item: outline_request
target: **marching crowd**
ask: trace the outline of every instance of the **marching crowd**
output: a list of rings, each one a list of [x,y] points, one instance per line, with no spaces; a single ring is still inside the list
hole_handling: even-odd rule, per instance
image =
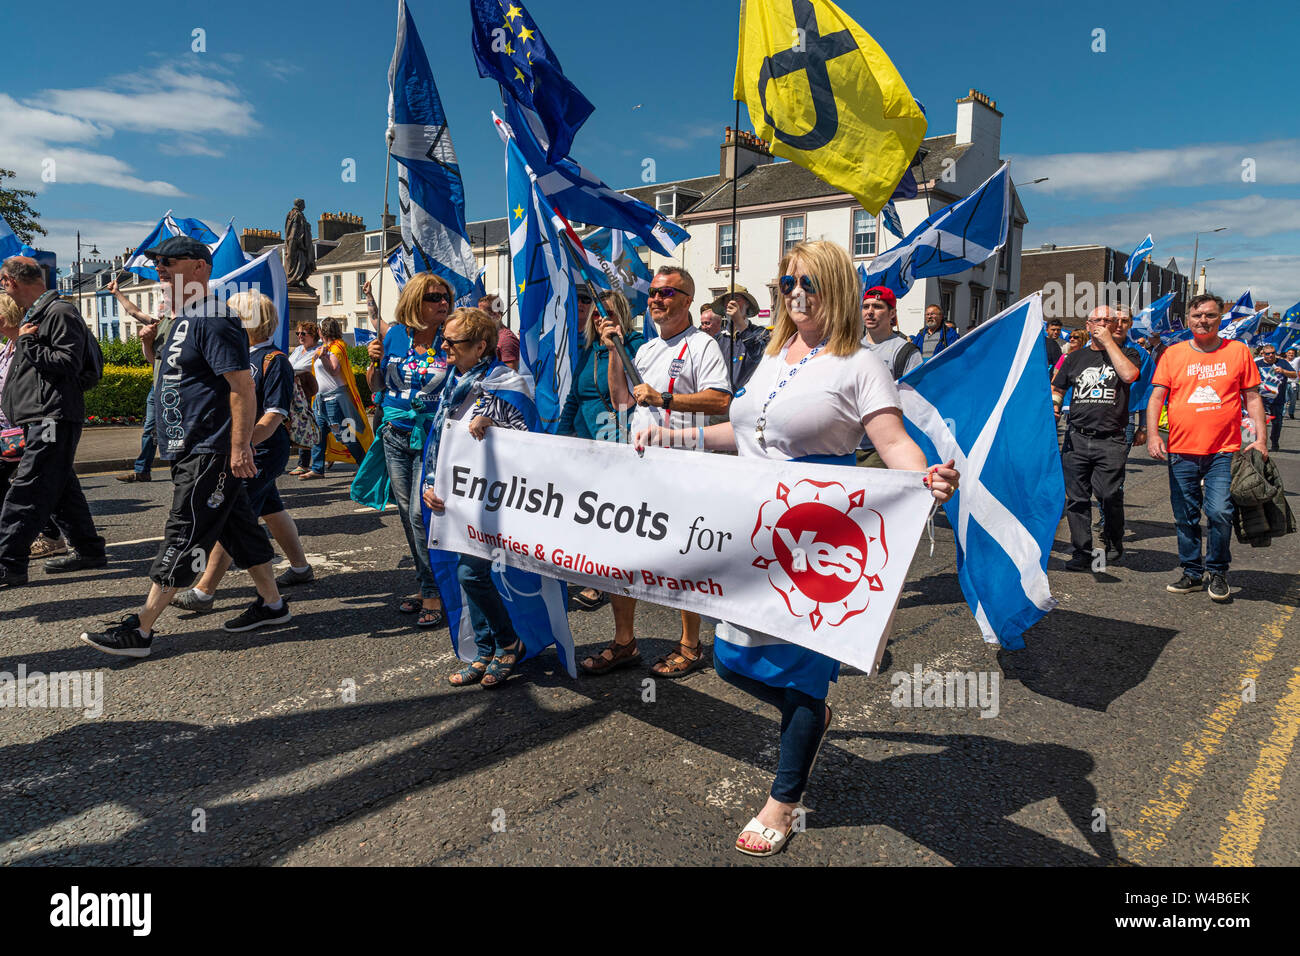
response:
[[[315,578],[277,485],[299,445],[292,477],[319,480],[333,461],[356,464],[351,498],[378,508],[394,503],[415,567],[414,593],[393,598],[419,627],[437,628],[446,621],[428,547],[424,513],[445,508],[433,489],[442,426],[458,419],[480,440],[489,428],[538,430],[529,381],[519,370],[519,340],[501,322],[502,302],[486,296],[475,308],[455,308],[453,291],[440,276],[420,272],[406,282],[391,324],[382,321],[366,286],[375,331],[366,378],[376,400],[373,418],[363,408],[337,320],[299,326],[289,356],[273,346],[282,315],[259,293],[239,293],[223,303],[208,292],[212,255],[200,241],[175,236],[146,251],[168,292],[157,316],[138,314],[145,357],[155,365],[139,459],[122,481],[150,481],[155,455],[169,461],[174,492],[140,609],[81,640],[110,655],[147,657],[166,607],[209,612],[223,576],[234,563],[250,573],[258,597],[223,628],[243,632],[293,618],[282,590]],[[694,281],[681,267],[662,266],[652,280],[647,311],[659,335],[646,341],[621,293],[578,291],[581,358],[557,431],[580,439],[652,444],[753,457],[917,471],[940,503],[953,496],[960,479],[952,464],[929,466],[904,427],[896,381],[958,340],[938,305],[927,306],[924,328],[910,339],[898,333],[895,293],[880,286],[862,292],[849,254],[834,242],[808,241],[797,244],[781,262],[777,308],[771,331],[757,323],[758,302],[741,286],[702,306],[693,323]],[[1282,413],[1294,415],[1296,370],[1269,345],[1255,358],[1243,344],[1218,338],[1222,301],[1205,294],[1191,299],[1188,342],[1128,347],[1127,310],[1098,307],[1064,348],[1058,321],[1047,326],[1053,408],[1063,420],[1062,448],[1073,571],[1095,570],[1091,508],[1097,498],[1106,559],[1123,561],[1124,464],[1135,441],[1168,466],[1182,575],[1170,591],[1208,590],[1214,601],[1226,600],[1233,511],[1229,490],[1233,455],[1241,446],[1243,402],[1254,432],[1245,450],[1267,461],[1265,395],[1276,451]],[[30,559],[44,556],[50,573],[106,566],[105,548],[73,468],[97,347],[73,304],[48,291],[34,261],[14,256],[0,267],[0,451],[0,592],[26,585]],[[765,857],[782,848],[833,713],[825,701],[840,665],[823,655],[725,621],[717,625],[712,664],[719,677],[772,705],[781,714],[779,763],[769,800],[737,837],[739,851]],[[477,656],[447,678],[453,686],[503,685],[526,654],[483,558],[459,554],[455,570],[475,637]],[[632,597],[575,588],[571,606],[590,611],[611,604],[615,630],[608,645],[579,663],[592,676],[640,662]],[[682,610],[678,645],[649,666],[658,677],[679,678],[704,666],[700,615]],[[273,550],[259,518],[289,561],[277,578]],[[1161,409],[1168,403],[1167,439],[1161,437]],[[1202,511],[1209,539],[1202,555]]]

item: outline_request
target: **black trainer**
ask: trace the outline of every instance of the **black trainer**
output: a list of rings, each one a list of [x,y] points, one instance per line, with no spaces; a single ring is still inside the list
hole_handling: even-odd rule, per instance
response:
[[[267,607],[260,595],[255,602],[244,612],[237,617],[223,624],[223,629],[228,632],[243,632],[270,625],[284,623],[292,619],[292,615],[287,602],[281,597],[281,608],[277,610],[272,610]]]
[[[1173,593],[1182,594],[1203,590],[1205,586],[1201,579],[1196,579],[1185,573],[1183,573],[1181,577],[1174,583],[1167,585],[1166,590]]]
[[[82,641],[108,654],[139,658],[148,657],[151,651],[152,636],[146,637],[139,632],[139,615],[131,614],[117,622],[113,622],[107,631],[94,635],[84,632],[79,636]]]
[[[28,576],[8,569],[0,564],[0,590],[24,585],[28,583]]]
[[[1090,555],[1084,554],[1077,554],[1065,562],[1064,569],[1068,571],[1085,572],[1092,570],[1092,559]]]
[[[1211,574],[1209,577],[1209,584],[1208,589],[1210,598],[1217,602],[1226,602],[1230,600],[1230,590],[1226,581],[1226,576],[1222,574]]]
[[[1107,566],[1121,566],[1123,561],[1124,551],[1122,545],[1107,547],[1105,551]]]
[[[51,558],[44,563],[44,569],[49,573],[71,572],[86,569],[102,568],[107,566],[108,561],[105,555],[91,557],[82,555],[74,550],[63,555]]]

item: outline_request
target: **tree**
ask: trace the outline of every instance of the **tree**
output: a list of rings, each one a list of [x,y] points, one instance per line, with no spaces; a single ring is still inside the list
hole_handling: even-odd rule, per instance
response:
[[[6,188],[3,181],[7,178],[12,179],[16,175],[14,171],[0,168],[0,213],[19,240],[31,246],[36,235],[46,235],[46,231],[39,223],[39,215],[26,201],[36,195],[33,191],[14,188]]]

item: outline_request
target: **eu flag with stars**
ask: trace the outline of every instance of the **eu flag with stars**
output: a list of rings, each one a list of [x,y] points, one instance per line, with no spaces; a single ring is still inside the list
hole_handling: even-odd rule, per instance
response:
[[[595,108],[564,75],[558,58],[546,42],[535,22],[520,3],[497,0],[470,0],[473,48],[480,76],[494,79],[501,85],[503,94],[536,113],[545,128],[549,144],[547,158],[552,163],[569,154],[575,134]]]

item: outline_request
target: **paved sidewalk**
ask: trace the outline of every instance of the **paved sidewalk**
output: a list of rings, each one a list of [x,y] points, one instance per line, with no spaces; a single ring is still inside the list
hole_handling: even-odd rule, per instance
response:
[[[130,470],[140,451],[141,425],[128,426],[87,426],[83,431],[75,461],[75,471],[80,476],[109,472]],[[156,459],[154,468],[167,468],[166,463]]]

